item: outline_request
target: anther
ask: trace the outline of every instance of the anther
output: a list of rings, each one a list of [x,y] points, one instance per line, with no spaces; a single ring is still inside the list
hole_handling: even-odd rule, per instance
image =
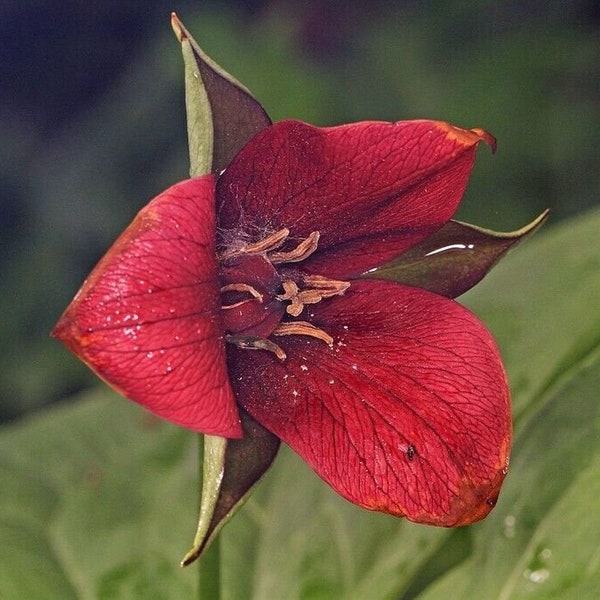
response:
[[[319,292],[322,298],[328,298],[337,295],[341,295],[350,287],[350,283],[345,281],[330,279],[326,277],[318,275],[305,275],[303,280],[306,285]]]
[[[270,251],[275,250],[281,246],[289,236],[290,232],[286,227],[254,243],[245,245],[240,248],[219,254],[219,259],[223,261],[243,255],[252,255],[266,253]]]
[[[294,281],[289,280],[282,282],[284,293],[276,296],[279,301],[290,301],[290,303],[286,308],[286,312],[292,316],[296,317],[300,315],[304,309],[304,305],[317,304],[323,299],[332,297],[336,295],[342,295],[350,286],[349,282],[330,279],[322,276],[310,275],[303,276],[303,283],[307,285],[307,289],[300,289]]]
[[[293,250],[285,252],[269,252],[268,257],[272,264],[276,264],[296,262],[301,262],[310,256],[317,248],[320,235],[319,231],[313,231],[309,236],[298,244]]]
[[[236,335],[230,335],[225,336],[226,342],[231,343],[242,349],[259,350],[264,350],[272,352],[276,357],[282,361],[286,359],[286,353],[282,348],[270,340],[268,339],[250,336]]]
[[[229,292],[246,292],[250,293],[253,297],[257,299],[262,303],[263,298],[261,294],[253,287],[248,284],[240,283],[235,283],[233,284],[228,284],[220,288],[220,293]]]
[[[324,331],[305,321],[291,321],[289,322],[280,322],[273,332],[273,335],[279,336],[290,335],[303,335],[313,337],[322,340],[332,347],[334,339]]]
[[[228,284],[220,288],[220,293],[229,292],[236,292],[249,293],[252,297],[256,299],[261,303],[263,302],[263,298],[261,294],[253,287],[247,284],[241,283],[236,283],[232,284]],[[249,299],[245,299],[228,305],[223,305],[220,307],[224,310],[236,308],[249,301]]]

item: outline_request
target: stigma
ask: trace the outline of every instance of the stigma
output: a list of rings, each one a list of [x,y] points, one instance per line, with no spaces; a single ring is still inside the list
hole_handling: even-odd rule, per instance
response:
[[[329,333],[311,323],[306,317],[299,319],[307,305],[313,305],[342,294],[350,287],[350,282],[331,279],[324,276],[304,273],[299,265],[318,249],[320,233],[315,230],[295,244],[290,244],[290,229],[283,228],[255,242],[242,244],[238,247],[224,250],[218,255],[221,279],[221,308],[226,342],[244,349],[269,351],[282,361],[287,358],[285,351],[271,338],[283,336],[298,335],[318,339],[333,348],[334,339]]]

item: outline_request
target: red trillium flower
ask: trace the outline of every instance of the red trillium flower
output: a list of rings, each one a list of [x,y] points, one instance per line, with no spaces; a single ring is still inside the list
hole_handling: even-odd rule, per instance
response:
[[[368,122],[321,129],[297,121],[283,121],[257,134],[216,180],[211,174],[173,185],[147,205],[99,263],[52,332],[97,373],[121,393],[169,421],[198,432],[233,438],[242,436],[238,406],[295,450],[337,492],[359,506],[446,527],[466,524],[484,517],[494,505],[507,469],[511,432],[509,394],[503,366],[491,335],[470,312],[452,300],[429,291],[382,279],[362,278],[440,229],[454,215],[465,188],[479,141],[494,142],[483,130],[464,130],[436,121]]]

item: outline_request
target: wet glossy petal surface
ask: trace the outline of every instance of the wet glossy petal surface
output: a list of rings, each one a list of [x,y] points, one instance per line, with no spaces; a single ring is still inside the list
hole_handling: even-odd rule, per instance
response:
[[[492,142],[491,136],[480,130],[463,130],[438,121],[364,122],[328,128],[318,128],[296,121],[283,121],[257,135],[236,157],[219,180],[217,193],[220,226],[226,231],[242,231],[259,239],[268,233],[287,227],[297,239],[305,238],[313,231],[320,231],[319,249],[302,267],[308,271],[339,278],[351,277],[388,261],[440,228],[455,212],[462,196],[474,161],[476,147],[480,141]]]
[[[144,208],[96,267],[55,328],[53,335],[65,343],[101,377],[126,396],[172,422],[200,432],[232,437],[241,435],[238,412],[227,375],[215,246],[214,184],[212,176],[182,182],[165,191]]]
[[[312,322],[324,328],[335,338],[332,349],[318,340],[292,338],[280,341],[289,358],[283,363],[266,353],[244,354],[238,350],[230,363],[231,380],[242,405],[257,419],[298,452],[336,491],[358,505],[409,518],[418,522],[447,526],[466,524],[484,517],[493,507],[506,472],[511,438],[509,395],[502,363],[490,334],[473,315],[455,302],[425,291],[381,281],[354,282],[346,294],[314,308]]]

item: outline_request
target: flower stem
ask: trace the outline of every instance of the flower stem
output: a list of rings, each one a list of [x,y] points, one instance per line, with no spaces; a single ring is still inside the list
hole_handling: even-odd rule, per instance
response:
[[[219,600],[221,596],[220,593],[220,559],[221,555],[220,550],[220,539],[217,537],[203,554],[201,559],[198,561],[199,573],[198,600]]]

